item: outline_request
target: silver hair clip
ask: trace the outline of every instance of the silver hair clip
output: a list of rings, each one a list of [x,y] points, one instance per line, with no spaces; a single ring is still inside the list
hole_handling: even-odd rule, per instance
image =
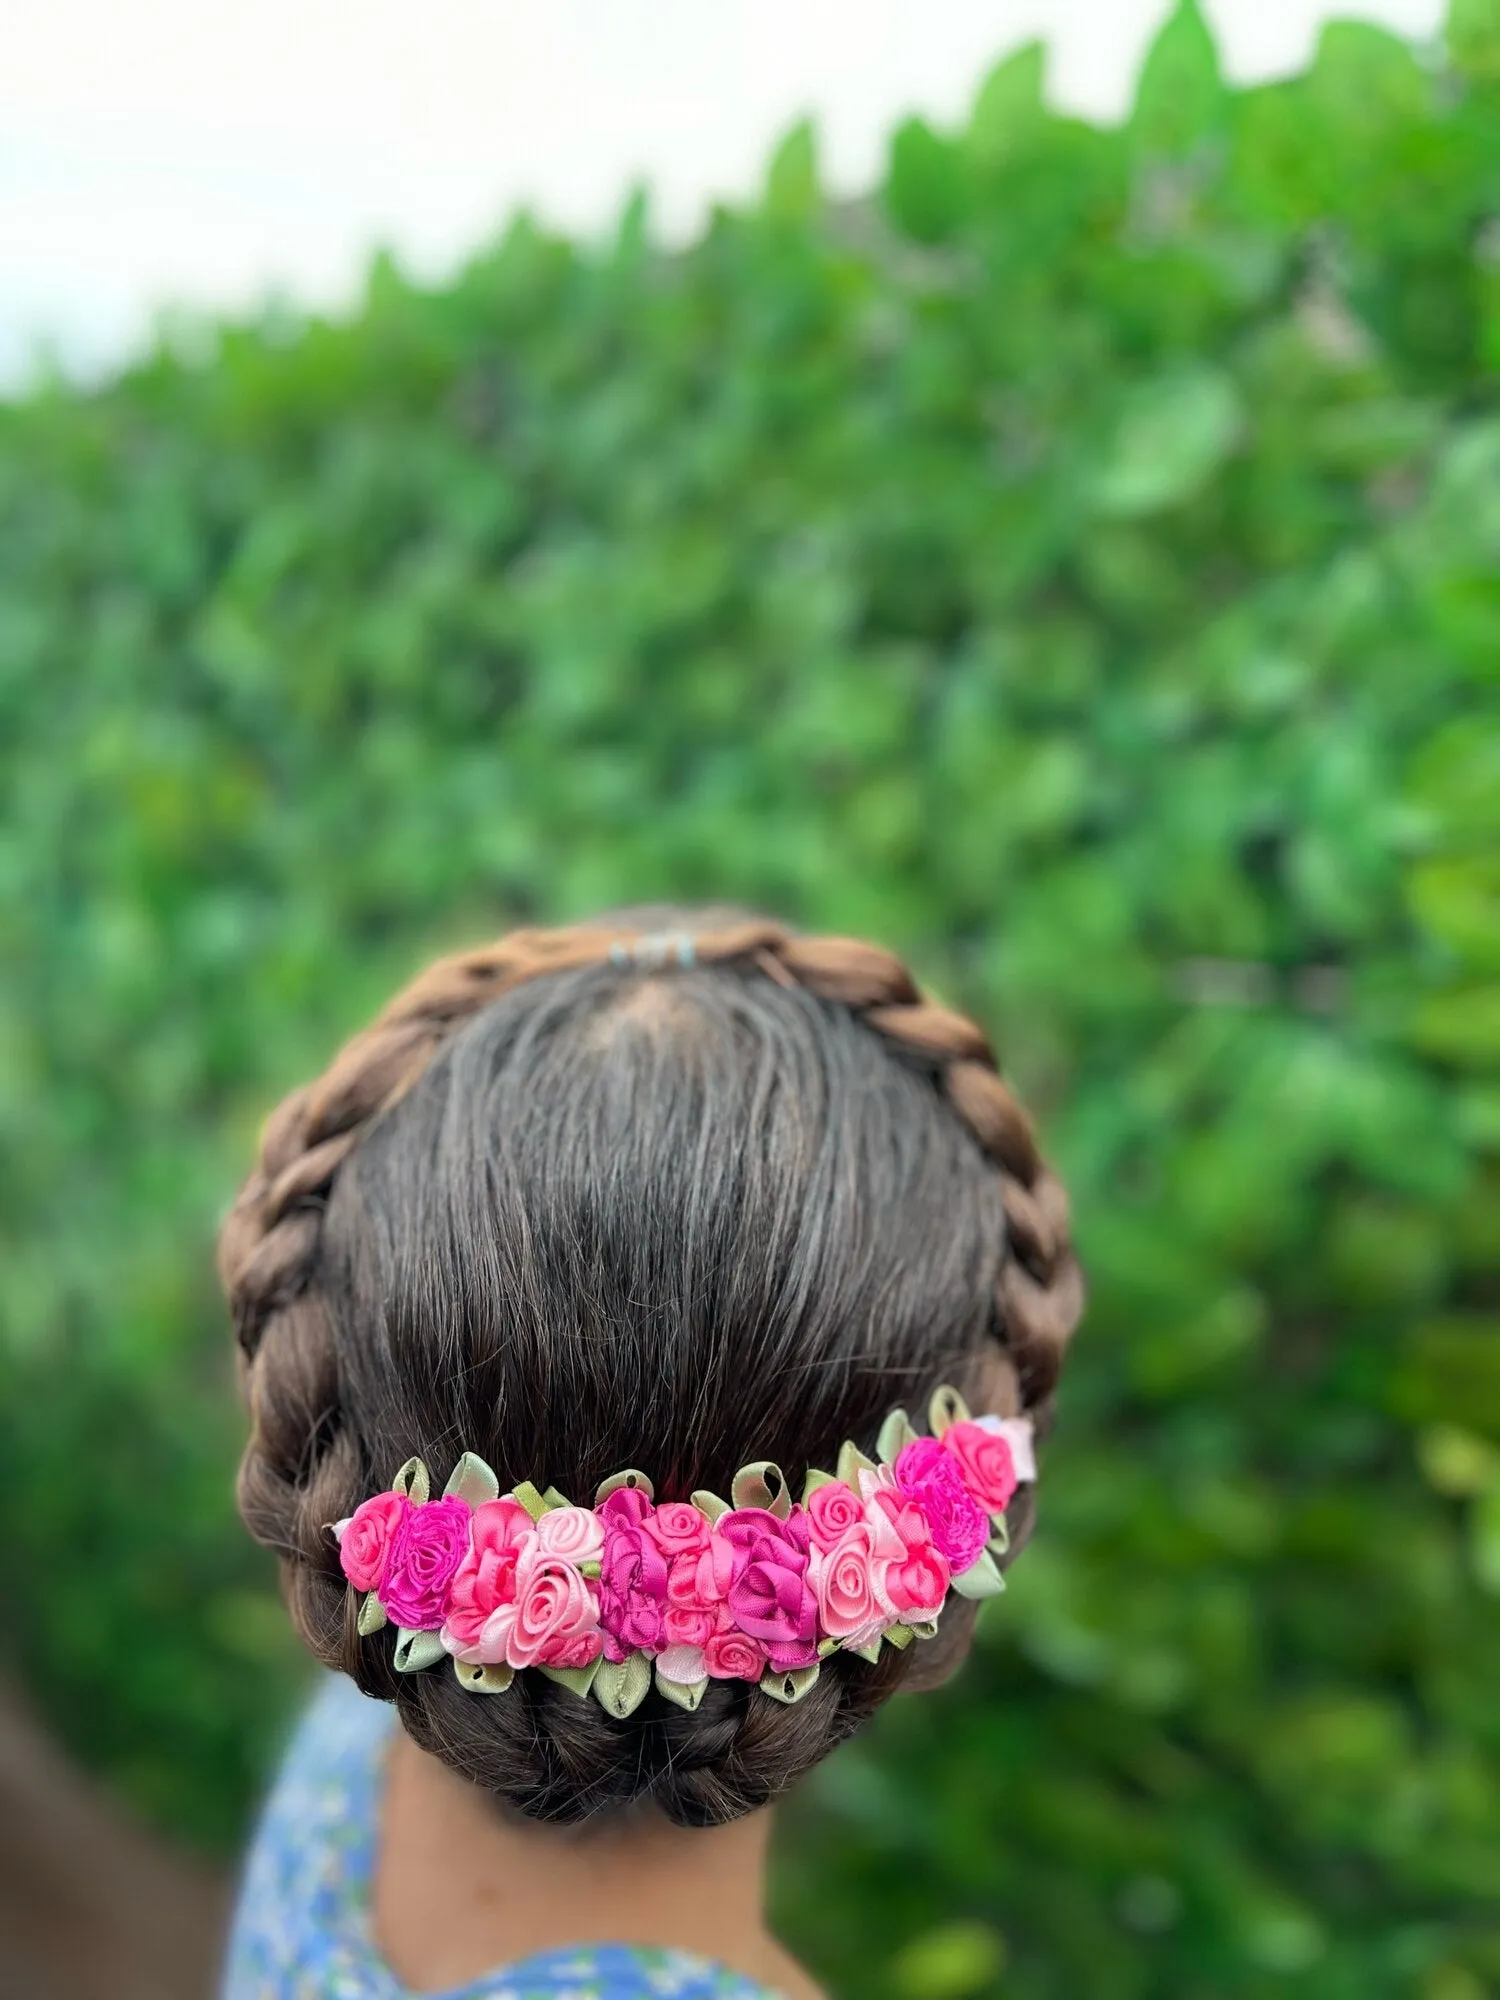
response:
[[[608,955],[610,964],[654,970],[673,963],[684,968],[692,967],[696,960],[695,942],[691,934],[685,932],[645,934],[629,943],[618,941],[611,944]]]

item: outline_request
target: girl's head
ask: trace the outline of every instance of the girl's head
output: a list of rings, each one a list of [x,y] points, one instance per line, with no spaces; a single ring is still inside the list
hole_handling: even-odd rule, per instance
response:
[[[899,961],[864,943],[797,937],[775,923],[671,915],[679,940],[659,943],[631,921],[523,934],[434,965],[267,1123],[259,1162],[223,1229],[220,1261],[238,1333],[253,1427],[240,1478],[240,1508],[253,1535],[278,1552],[297,1629],[319,1659],[398,1705],[407,1732],[459,1772],[530,1815],[564,1821],[644,1798],[683,1824],[720,1823],[769,1801],[845,1738],[896,1689],[942,1678],[967,1647],[973,1607],[951,1600],[936,1638],[873,1661],[836,1653],[802,1701],[784,1707],[742,1681],[715,1681],[691,1714],[653,1695],[625,1721],[532,1671],[500,1698],[475,1698],[448,1672],[397,1673],[391,1630],[363,1638],[329,1527],[419,1455],[440,1483],[466,1449],[512,1484],[528,1479],[583,1499],[621,1466],[647,1469],[662,1501],[725,1489],[742,1463],[774,1458],[797,1491],[809,1466],[829,1466],[846,1436],[868,1450],[892,1405],[921,1409],[938,1383],[953,1382],[977,1408],[1045,1417],[1082,1295],[1061,1193],[974,1025],[922,1000]],[[1031,1523],[1011,1510],[1013,1550]]]

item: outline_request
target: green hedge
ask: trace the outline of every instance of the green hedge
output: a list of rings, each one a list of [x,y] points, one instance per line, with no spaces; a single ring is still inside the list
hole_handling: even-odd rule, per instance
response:
[[[895,1704],[867,1741],[826,1766],[795,1821],[781,1896],[790,1931],[841,1993],[946,2000],[971,1993],[1481,1999],[1500,1977],[1500,196],[1500,0],[1459,0],[1446,53],[1421,58],[1373,26],[1330,26],[1305,77],[1234,92],[1190,6],[1162,32],[1126,126],[1104,131],[1045,111],[1036,49],[996,70],[961,133],[903,125],[878,200],[829,206],[805,130],[779,148],[761,200],[667,257],[635,204],[608,245],[584,250],[520,221],[446,289],[420,291],[383,262],[348,324],[274,317],[153,358],[97,394],[52,388],[0,413],[0,1170],[5,1647],[65,1736],[152,1816],[200,1840],[230,1840],[300,1680],[266,1571],[236,1529],[227,1484],[238,1431],[209,1243],[262,1111],[434,948],[629,898],[725,896],[884,938],[989,1019],[1072,1184],[1094,1295],[1049,1461],[1042,1530],[962,1682],[941,1697]]]

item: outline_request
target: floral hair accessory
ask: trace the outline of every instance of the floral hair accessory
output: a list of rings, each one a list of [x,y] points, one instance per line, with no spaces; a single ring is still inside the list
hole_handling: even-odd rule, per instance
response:
[[[780,1468],[766,1460],[741,1468],[727,1501],[701,1490],[686,1501],[657,1503],[648,1477],[630,1469],[602,1482],[590,1509],[525,1482],[503,1497],[494,1471],[472,1452],[461,1456],[441,1496],[433,1498],[424,1461],[408,1459],[388,1491],[371,1497],[333,1527],[345,1576],[362,1598],[357,1630],[367,1637],[394,1622],[397,1671],[418,1672],[449,1657],[461,1686],[475,1693],[502,1694],[518,1671],[533,1668],[624,1718],[652,1687],[685,1709],[696,1709],[712,1679],[746,1680],[780,1702],[796,1702],[815,1684],[822,1659],[841,1649],[874,1661],[883,1647],[932,1636],[950,1591],[978,1600],[1004,1589],[996,1558],[1008,1549],[1005,1512],[1018,1485],[1036,1480],[1030,1419],[971,1416],[958,1392],[944,1386],[930,1399],[928,1436],[920,1436],[899,1408],[882,1425],[874,1461],[846,1442],[834,1473],[809,1472],[801,1503],[793,1503]]]

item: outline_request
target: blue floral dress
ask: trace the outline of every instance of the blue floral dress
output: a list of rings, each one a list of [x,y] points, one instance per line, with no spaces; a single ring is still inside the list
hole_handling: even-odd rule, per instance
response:
[[[383,1755],[396,1723],[394,1709],[363,1697],[349,1681],[337,1676],[318,1696],[298,1732],[267,1807],[249,1858],[229,1948],[222,2000],[416,2000],[381,1958],[371,1935],[370,1894]],[[776,2000],[763,1987],[689,1953],[612,1945],[591,1945],[539,1954],[439,1996],[437,2000]]]

